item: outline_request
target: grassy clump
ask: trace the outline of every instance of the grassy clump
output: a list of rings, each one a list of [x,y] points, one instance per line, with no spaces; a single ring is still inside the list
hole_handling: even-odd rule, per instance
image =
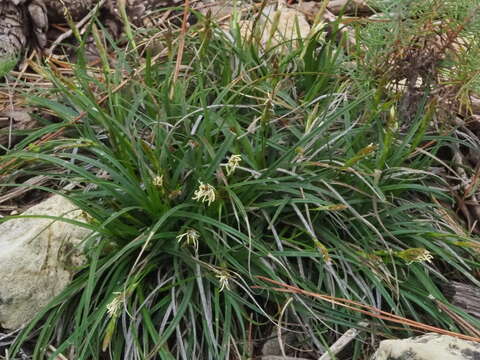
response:
[[[294,41],[288,54],[273,50],[263,52],[258,44],[242,40],[237,30],[227,35],[208,22],[200,22],[188,30],[181,74],[175,78],[176,48],[170,48],[162,59],[146,51],[144,58],[118,50],[114,69],[104,57],[102,78],[84,63],[76,65],[74,80],[51,74],[55,100],[39,97],[32,101],[54,113],[62,122],[48,128],[66,127],[62,137],[34,146],[28,144],[44,135],[45,130],[34,132],[3,158],[23,162],[17,171],[23,174],[48,173],[53,180],[77,184],[74,190],[64,193],[89,215],[94,234],[84,244],[89,261],[66,290],[20,335],[13,351],[37,328],[34,358],[42,358],[53,343],[57,354],[65,353],[76,359],[112,358],[213,359],[254,357],[255,340],[269,334],[270,323],[289,322],[288,328],[303,334],[318,354],[337,337],[336,332],[358,324],[363,319],[359,313],[302,297],[273,292],[257,275],[289,283],[303,289],[349,299],[444,328],[460,331],[454,320],[442,314],[430,296],[448,304],[439,288],[451,271],[475,283],[470,271],[479,265],[475,240],[454,232],[443,218],[439,201],[452,202],[445,181],[432,172],[440,148],[459,142],[454,137],[439,135],[429,129],[435,110],[426,95],[419,103],[408,128],[400,130],[396,101],[379,94],[375,84],[362,88],[349,78],[349,58],[332,37],[317,34],[305,41]],[[368,329],[389,334],[410,333],[374,319]],[[352,358],[359,358],[367,352],[362,341],[355,342]],[[211,203],[202,200],[202,184],[214,193]],[[125,74],[133,75],[126,85],[123,81]],[[434,144],[419,150],[424,143]]]

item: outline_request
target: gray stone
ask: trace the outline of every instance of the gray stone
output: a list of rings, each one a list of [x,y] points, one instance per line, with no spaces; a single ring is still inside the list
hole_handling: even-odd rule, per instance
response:
[[[0,326],[7,329],[17,329],[33,318],[50,300],[61,292],[71,280],[72,276],[85,261],[81,248],[81,242],[92,232],[86,228],[58,220],[42,218],[20,218],[8,220],[0,225]],[[85,222],[86,220],[82,211],[77,209],[72,203],[62,196],[55,195],[23,212],[23,215],[45,215],[65,218]]]
[[[433,333],[429,333],[422,336],[398,340],[386,340],[381,342],[379,348],[371,360],[440,360],[480,360],[480,343],[463,340],[454,337]]]
[[[297,341],[295,333],[282,331],[281,340],[281,344],[279,341],[277,330],[278,329],[274,329],[271,334],[267,341],[263,344],[261,353],[265,356],[278,356],[282,355],[282,351],[281,347],[288,347]]]

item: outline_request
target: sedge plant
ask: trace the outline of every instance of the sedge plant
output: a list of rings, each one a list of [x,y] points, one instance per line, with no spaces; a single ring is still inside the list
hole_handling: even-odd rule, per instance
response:
[[[65,290],[21,332],[9,351],[14,355],[27,340],[34,338],[33,359],[52,358],[62,354],[77,359],[244,359],[255,356],[260,341],[274,324],[291,330],[308,341],[304,346],[320,355],[345,330],[364,320],[360,313],[303,297],[270,290],[271,285],[256,276],[285,282],[309,291],[350,299],[429,324],[461,332],[456,322],[440,312],[435,300],[451,306],[439,286],[448,281],[447,270],[478,284],[470,271],[478,265],[478,241],[455,232],[442,219],[438,201],[451,202],[445,182],[430,169],[438,163],[437,151],[455,138],[433,133],[428,126],[434,114],[427,100],[421,104],[408,131],[400,134],[395,103],[377,98],[375,88],[361,89],[348,76],[348,57],[332,37],[325,37],[322,30],[306,39],[288,41],[289,51],[263,48],[254,38],[245,39],[235,25],[227,34],[208,19],[191,27],[186,35],[181,73],[174,77],[177,52],[169,36],[164,37],[165,53],[115,51],[115,67],[102,55],[103,77],[95,76],[85,61],[78,61],[73,79],[48,72],[54,87],[48,96],[32,97],[31,102],[54,113],[59,121],[50,123],[48,130],[63,128],[63,135],[34,146],[28,145],[43,136],[46,130],[33,131],[1,160],[15,162],[8,169],[27,176],[40,173],[48,175],[58,187],[46,190],[63,193],[88,215],[92,234],[82,245],[88,260]],[[366,331],[410,335],[409,327],[393,328],[379,320],[370,319]],[[355,341],[352,358],[361,358],[368,351],[364,336]],[[417,152],[419,144],[434,140],[435,145]],[[68,182],[74,189],[62,190]],[[468,318],[477,327],[480,321]]]

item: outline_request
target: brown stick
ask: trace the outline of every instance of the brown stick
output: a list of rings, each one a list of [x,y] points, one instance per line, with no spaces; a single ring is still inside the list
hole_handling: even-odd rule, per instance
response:
[[[183,57],[184,50],[185,44],[185,40],[187,29],[187,25],[190,8],[190,0],[185,0],[183,18],[180,36],[179,45],[176,62],[170,97],[171,98],[173,96],[174,86],[178,78]]]

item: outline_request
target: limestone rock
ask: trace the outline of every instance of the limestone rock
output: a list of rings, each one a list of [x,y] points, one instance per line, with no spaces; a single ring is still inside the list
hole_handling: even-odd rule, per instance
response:
[[[265,7],[259,21],[257,29],[252,29],[256,20],[243,20],[238,23],[241,34],[243,38],[247,38],[251,36],[253,30],[256,37],[258,34],[262,44],[265,49],[278,48],[283,52],[289,52],[289,46],[296,47],[295,40],[292,44],[292,40],[301,39],[305,39],[309,36],[311,28],[304,14],[298,10],[284,6],[276,7],[272,5]]]
[[[399,340],[386,340],[381,342],[379,348],[371,360],[440,360],[473,360],[480,359],[480,343],[471,342],[448,336],[432,333],[417,337]]]
[[[270,39],[266,42],[271,41],[271,46],[275,46],[294,39],[304,39],[308,37],[310,30],[310,26],[305,17],[304,14],[294,9],[283,7],[273,13],[269,13],[269,19],[265,21],[266,23],[266,30],[264,34]]]
[[[84,263],[85,259],[80,248],[80,243],[91,233],[88,229],[62,221],[42,218],[20,218],[8,220],[0,225],[0,326],[9,329],[17,329],[34,317],[50,300],[61,292],[70,281],[76,270]],[[63,196],[55,195],[23,212],[23,215],[44,215],[60,217],[85,222],[84,214]]]

